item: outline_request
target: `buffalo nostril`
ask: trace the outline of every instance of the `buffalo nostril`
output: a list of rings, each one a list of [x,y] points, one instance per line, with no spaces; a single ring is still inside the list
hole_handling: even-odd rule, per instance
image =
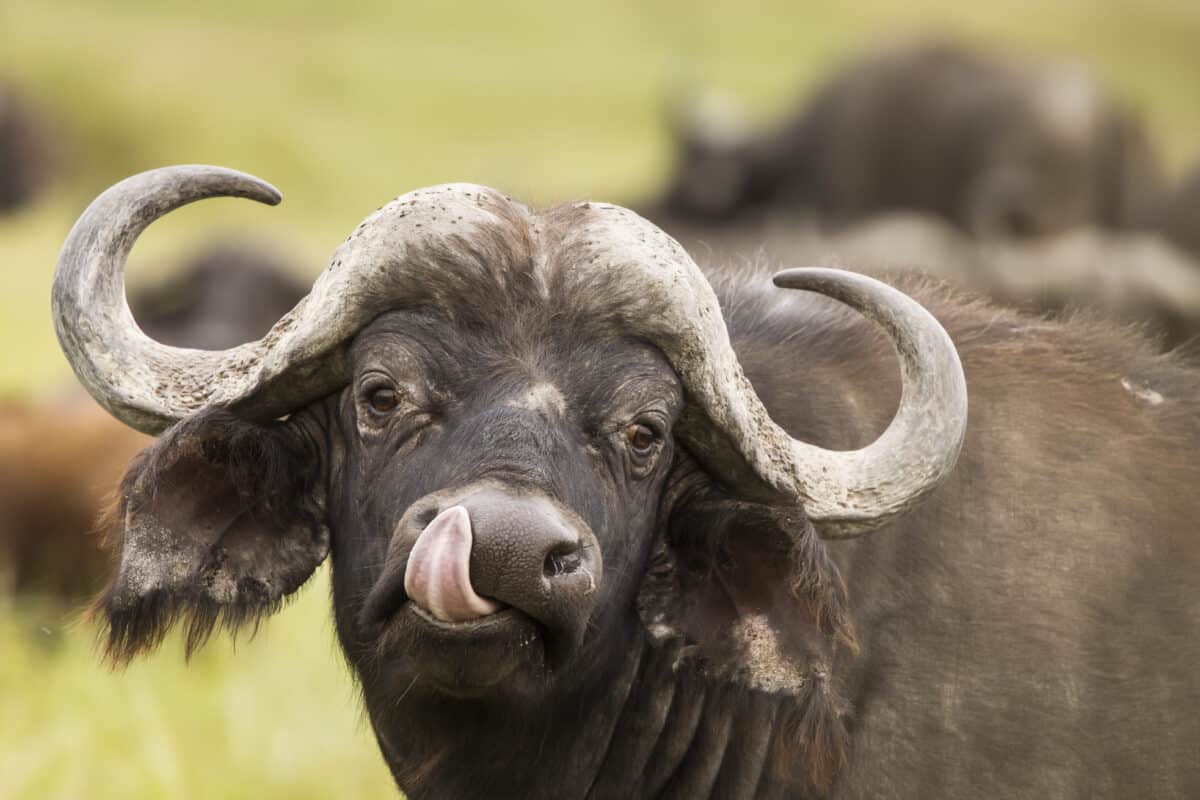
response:
[[[439,508],[436,506],[431,506],[418,512],[414,518],[416,524],[422,531],[439,515]]]
[[[570,574],[576,572],[582,565],[582,556],[578,547],[572,544],[557,548],[545,557],[543,569],[544,575],[552,578]]]

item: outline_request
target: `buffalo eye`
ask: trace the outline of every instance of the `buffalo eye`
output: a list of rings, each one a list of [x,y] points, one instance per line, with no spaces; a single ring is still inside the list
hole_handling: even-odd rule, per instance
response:
[[[624,435],[634,455],[641,457],[648,457],[653,453],[659,441],[659,437],[653,429],[646,425],[639,423],[633,423],[625,428]]]
[[[388,414],[395,410],[400,401],[400,396],[396,389],[389,387],[379,387],[370,391],[367,397],[367,402],[371,410],[376,413],[382,415]]]

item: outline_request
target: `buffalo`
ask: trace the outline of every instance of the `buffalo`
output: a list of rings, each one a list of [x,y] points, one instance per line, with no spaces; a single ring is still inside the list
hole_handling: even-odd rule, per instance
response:
[[[1163,232],[1175,245],[1195,255],[1200,257],[1200,164],[1191,169],[1172,192],[1163,213]]]
[[[120,662],[157,645],[172,622],[182,624],[191,650],[219,626],[235,629],[274,610],[330,557],[335,625],[385,760],[408,797],[1189,797],[1200,793],[1200,617],[1198,516],[1200,371],[1112,325],[1032,319],[921,279],[897,287],[839,269],[786,270],[769,281],[761,270],[723,271],[710,282],[676,242],[629,210],[581,201],[537,212],[489,188],[460,183],[411,192],[375,211],[345,240],[306,297],[261,339],[221,352],[178,350],[143,335],[123,306],[122,265],[139,232],[171,208],[210,196],[239,196],[276,204],[275,188],[240,172],[192,165],[144,172],[104,192],[81,217],[63,247],[55,277],[52,314],[60,342],[83,385],[118,419],[158,438],[127,472],[113,520],[120,564],[98,607],[110,656]]]
[[[1152,225],[1162,193],[1159,163],[1137,118],[1078,67],[1002,58],[941,41],[923,41],[888,48],[849,62],[796,111],[762,133],[746,132],[726,115],[678,125],[678,165],[663,195],[646,210],[654,221],[717,225],[781,213],[808,212],[830,227],[850,223],[878,213],[904,209],[935,214],[976,236],[1029,238],[1083,226],[1125,229]]]
[[[14,211],[27,205],[45,188],[53,170],[53,158],[49,127],[33,105],[20,93],[10,86],[0,83],[0,214]]]
[[[671,231],[689,244],[707,269],[722,270],[758,256],[781,263],[832,262],[879,276],[905,270],[923,273],[983,295],[1001,305],[1020,308],[1032,313],[1062,316],[1087,315],[1141,328],[1163,351],[1189,345],[1200,338],[1200,261],[1159,234],[1137,231],[1118,232],[1082,227],[1056,236],[1030,240],[977,240],[938,218],[927,214],[896,213],[879,216],[830,232],[811,225],[771,222],[738,224],[717,230],[675,226]]]
[[[256,242],[229,240],[215,242],[194,253],[180,268],[158,283],[143,287],[131,298],[131,307],[140,327],[149,336],[169,345],[212,350],[228,348],[264,335],[277,320],[304,297],[307,287],[296,275],[294,267],[271,248]]]
[[[0,588],[20,594],[34,594],[70,602],[96,594],[102,587],[111,565],[95,533],[98,518],[133,456],[150,444],[150,438],[119,423],[77,390],[59,398],[0,403]],[[205,349],[226,348],[263,335],[279,317],[303,297],[306,288],[277,254],[260,244],[231,242],[216,243],[198,251],[163,281],[145,286],[132,294],[129,302],[139,325],[152,336],[175,345]]]
[[[75,600],[97,593],[104,583],[111,566],[94,533],[100,512],[133,457],[152,442],[148,437],[116,422],[87,397],[66,397],[50,402],[8,400],[0,404],[0,591],[11,593]]]

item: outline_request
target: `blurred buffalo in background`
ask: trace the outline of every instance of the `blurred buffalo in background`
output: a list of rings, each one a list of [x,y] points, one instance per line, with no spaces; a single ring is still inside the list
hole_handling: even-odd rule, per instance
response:
[[[666,190],[645,211],[703,260],[723,263],[760,254],[779,264],[833,263],[866,272],[923,271],[984,294],[1002,304],[1061,315],[1082,311],[1145,327],[1168,350],[1200,334],[1200,266],[1188,254],[1200,254],[1200,168],[1170,193],[1154,152],[1138,120],[1081,68],[988,55],[946,42],[926,41],[881,50],[851,62],[773,129],[755,133],[716,95],[697,105],[678,133],[678,167]]]
[[[1179,184],[1169,197],[1163,216],[1163,226],[1165,235],[1178,246],[1200,257],[1200,165],[1196,165]]]
[[[982,294],[1002,305],[1064,317],[1083,313],[1141,327],[1165,350],[1173,349],[1200,335],[1200,264],[1159,236],[1148,233],[1120,233],[1085,227],[1059,236],[1030,240],[981,241],[968,236],[936,216],[910,212],[881,215],[835,231],[823,231],[813,224],[760,223],[713,231],[691,243],[698,261],[719,271],[720,265],[759,259],[775,265],[828,264],[877,275],[901,272],[922,272]]]
[[[10,401],[0,404],[0,589],[76,600],[97,591],[108,568],[108,558],[93,531],[106,498],[114,490],[130,459],[151,442],[151,438],[123,426],[77,389],[51,401]],[[263,245],[244,243],[218,243],[200,251],[162,282],[131,293],[130,305],[138,322],[150,336],[176,346],[219,350],[262,336],[308,289],[282,259]]]
[[[40,115],[37,108],[21,95],[15,88],[0,82],[0,214],[16,210],[30,203],[45,187],[50,180],[53,169],[53,150],[49,125]]]
[[[98,537],[88,536],[95,526],[99,511],[133,456],[150,443],[150,438],[123,426],[112,424],[111,416],[79,391],[51,402],[8,401],[0,406],[0,590],[77,600],[101,587],[109,562],[100,548]]]
[[[155,339],[173,346],[203,349],[225,349],[260,337],[302,298],[309,288],[296,278],[296,272],[271,249],[255,243],[227,242],[215,244],[195,255],[184,267],[157,285],[142,289],[130,302],[144,333]]]
[[[706,226],[741,221],[784,211],[809,213],[827,225],[842,225],[885,211],[908,209],[932,213],[975,235],[1028,237],[1056,233],[1080,226],[1125,229],[1152,224],[1162,191],[1158,162],[1137,119],[1080,67],[997,57],[937,41],[884,49],[847,64],[799,108],[770,129],[753,133],[729,114],[708,110],[679,125],[678,165],[666,191],[645,212],[670,228],[681,223]]]

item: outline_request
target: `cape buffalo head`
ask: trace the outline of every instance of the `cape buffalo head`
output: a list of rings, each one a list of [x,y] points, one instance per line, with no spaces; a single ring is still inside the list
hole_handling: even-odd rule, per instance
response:
[[[181,350],[151,340],[136,327],[124,302],[124,258],[145,225],[183,203],[220,194],[277,202],[276,190],[248,175],[209,167],[176,167],[138,175],[108,190],[86,211],[63,247],[53,293],[59,338],[80,379],[106,408],[133,427],[163,435],[128,472],[118,512],[121,565],[100,606],[110,625],[110,652],[120,659],[157,643],[171,620],[185,617],[193,647],[221,620],[235,625],[276,606],[332,553],[335,615],[342,646],[359,677],[381,746],[403,786],[424,768],[412,759],[452,707],[466,713],[532,713],[612,680],[639,630],[657,642],[686,642],[711,675],[768,692],[800,691],[829,655],[822,642],[850,635],[836,603],[806,602],[804,579],[826,591],[837,581],[815,536],[857,536],[901,513],[941,480],[953,464],[964,433],[966,395],[957,355],[945,332],[913,301],[873,279],[829,270],[798,270],[776,276],[780,285],[823,292],[878,320],[896,344],[904,380],[902,404],[887,432],[862,451],[832,452],[792,439],[771,421],[735,359],[715,296],[700,271],[673,240],[626,209],[580,202],[537,213],[488,188],[452,184],[406,194],[370,216],[343,244],[307,296],[261,340],[224,351]],[[458,741],[479,735],[457,716]],[[798,575],[793,554],[804,551],[808,572]]]

